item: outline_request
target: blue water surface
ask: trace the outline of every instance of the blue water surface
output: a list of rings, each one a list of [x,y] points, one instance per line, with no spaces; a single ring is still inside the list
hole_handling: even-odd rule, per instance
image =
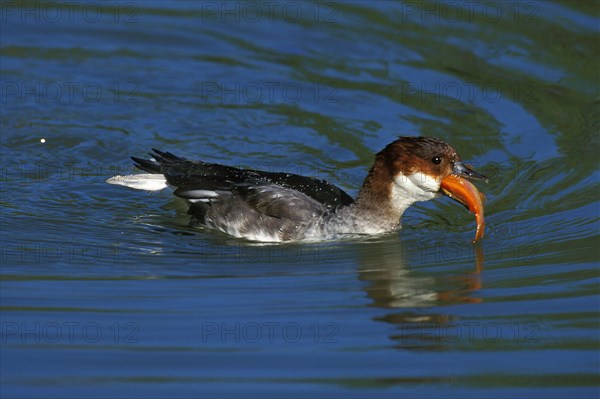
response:
[[[368,398],[432,397],[598,398],[599,225],[598,170],[599,7],[595,2],[547,1],[481,2],[353,2],[274,2],[152,1],[110,2],[5,1],[0,4],[0,218],[0,394],[1,398],[208,397]],[[490,177],[489,184],[476,184],[486,196],[486,237],[480,246],[473,246],[474,216],[447,197],[416,205],[404,214],[401,232],[365,239],[306,244],[258,244],[191,225],[185,205],[166,191],[149,194],[106,184],[107,177],[135,172],[129,156],[143,157],[153,147],[189,158],[324,178],[355,196],[376,152],[400,135],[436,136],[449,142],[470,165]]]

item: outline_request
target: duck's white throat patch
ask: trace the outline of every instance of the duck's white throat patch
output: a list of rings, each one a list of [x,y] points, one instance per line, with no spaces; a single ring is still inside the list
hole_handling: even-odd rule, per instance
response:
[[[392,202],[396,204],[396,206],[408,207],[414,202],[430,200],[438,196],[440,188],[440,181],[437,180],[429,175],[418,172],[408,175],[399,172],[394,178],[391,193]]]

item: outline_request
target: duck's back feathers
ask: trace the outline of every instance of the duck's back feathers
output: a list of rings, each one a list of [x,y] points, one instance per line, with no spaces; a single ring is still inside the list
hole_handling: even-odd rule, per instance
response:
[[[333,209],[339,206],[352,204],[353,200],[346,192],[324,180],[288,173],[269,172],[247,169],[239,169],[234,167],[199,161],[191,161],[168,152],[164,152],[154,149],[150,160],[134,157],[135,166],[144,171],[164,175],[168,184],[177,188],[174,194],[184,198],[195,190],[226,192],[232,190],[239,190],[243,187],[265,187],[269,185],[274,185],[304,194],[327,208]]]

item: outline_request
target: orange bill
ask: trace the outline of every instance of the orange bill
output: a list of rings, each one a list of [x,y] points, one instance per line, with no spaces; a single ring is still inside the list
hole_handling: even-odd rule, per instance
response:
[[[477,226],[475,239],[472,242],[475,243],[481,239],[484,235],[485,224],[484,219],[484,211],[483,202],[485,198],[472,183],[467,180],[456,175],[449,175],[442,180],[441,185],[441,190],[447,195],[453,199],[461,203],[467,207],[469,211],[475,214]]]

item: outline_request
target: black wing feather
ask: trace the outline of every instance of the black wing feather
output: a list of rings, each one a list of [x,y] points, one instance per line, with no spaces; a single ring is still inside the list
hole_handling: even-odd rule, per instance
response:
[[[148,160],[132,157],[136,167],[146,172],[164,174],[168,184],[183,189],[179,192],[185,192],[187,188],[210,190],[229,190],[251,185],[255,186],[275,184],[287,188],[296,190],[310,197],[329,208],[335,208],[339,206],[352,204],[353,200],[346,192],[324,180],[288,173],[269,172],[246,169],[240,169],[229,166],[199,161],[191,161],[168,152],[153,149],[152,159]]]

